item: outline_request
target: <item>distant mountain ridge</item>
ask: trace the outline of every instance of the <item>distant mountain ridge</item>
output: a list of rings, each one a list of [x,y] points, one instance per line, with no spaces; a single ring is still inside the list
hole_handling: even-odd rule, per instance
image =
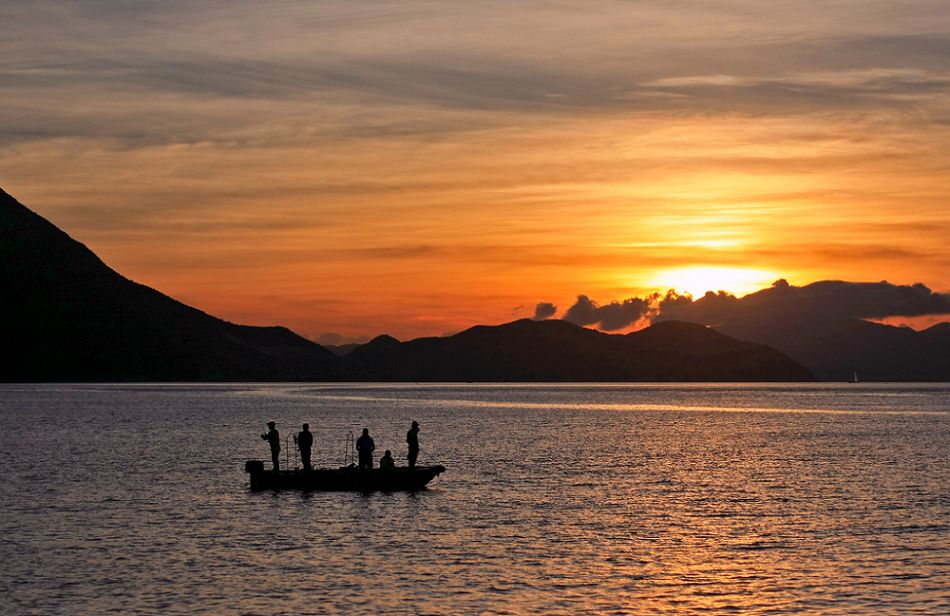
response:
[[[950,381],[950,323],[941,323],[921,331],[879,323],[869,319],[897,316],[950,315],[950,294],[933,291],[922,283],[899,285],[886,282],[855,282],[826,279],[797,287],[780,278],[771,287],[740,297],[723,292],[709,292],[698,298],[669,296],[660,302],[660,310],[654,320],[672,319],[706,324],[729,336],[771,346],[807,367],[821,380],[850,381],[856,371],[861,381]]]
[[[847,381],[856,373],[861,381],[906,381],[935,382],[950,381],[950,323],[941,323],[920,332],[906,327],[897,327],[853,318],[849,319],[786,319],[738,320],[720,325],[716,329],[724,334],[767,345],[780,350],[795,360],[807,366],[821,379],[832,381]]]
[[[528,382],[561,381],[609,382],[618,381],[810,381],[815,379],[808,370],[773,349],[761,345],[739,341],[698,324],[670,321],[627,335],[607,334],[558,320],[538,321],[524,319],[497,326],[477,326],[450,337],[422,338],[402,343],[388,336],[381,336],[357,348],[342,358],[342,375],[346,380]]]
[[[609,335],[561,321],[518,321],[498,326],[477,326],[453,336],[402,341],[383,335],[340,356],[283,328],[242,326],[223,321],[119,275],[81,244],[0,190],[0,337],[5,341],[0,356],[0,381],[325,381],[329,380],[456,381],[812,381],[811,372],[775,350],[762,345],[738,341],[700,325],[669,321],[629,335]]]

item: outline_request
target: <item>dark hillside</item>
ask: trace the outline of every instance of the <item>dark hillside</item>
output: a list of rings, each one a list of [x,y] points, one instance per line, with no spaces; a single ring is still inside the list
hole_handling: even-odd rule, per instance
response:
[[[93,252],[0,190],[0,336],[4,340],[0,377],[4,381],[52,381],[287,380],[322,378],[328,375],[333,357],[330,352],[282,327],[253,327],[231,324],[174,300],[153,289],[124,278],[102,262]]]

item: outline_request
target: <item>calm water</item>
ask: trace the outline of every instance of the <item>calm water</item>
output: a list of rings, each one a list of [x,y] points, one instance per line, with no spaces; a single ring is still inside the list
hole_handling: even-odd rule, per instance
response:
[[[629,386],[25,385],[0,387],[0,611],[7,613],[698,613],[950,614],[950,386],[807,385],[803,386]],[[347,432],[369,426],[380,448],[405,456],[404,435],[412,418],[421,422],[422,463],[441,463],[449,468],[427,492],[416,494],[250,493],[242,467],[246,458],[268,458],[266,445],[258,436],[271,418],[286,437],[308,420],[316,436],[315,459],[322,465],[340,465]]]

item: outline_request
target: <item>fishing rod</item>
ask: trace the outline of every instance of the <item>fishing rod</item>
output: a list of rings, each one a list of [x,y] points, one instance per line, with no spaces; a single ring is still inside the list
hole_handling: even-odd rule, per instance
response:
[[[355,452],[354,435],[352,431],[349,431],[345,439],[344,452],[343,459],[343,466],[345,467],[349,465],[349,461],[351,457],[355,458]]]
[[[298,439],[298,437],[295,433],[292,438],[293,438],[294,447],[296,452],[295,459],[295,471],[299,468],[297,465],[297,461],[302,461]],[[289,469],[289,462],[288,467]]]

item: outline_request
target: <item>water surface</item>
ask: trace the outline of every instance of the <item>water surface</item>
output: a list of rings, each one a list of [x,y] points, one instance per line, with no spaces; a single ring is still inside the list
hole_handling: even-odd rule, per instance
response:
[[[950,385],[248,385],[0,385],[0,589],[4,613],[670,613],[950,613]],[[415,494],[251,493],[242,469],[244,459],[270,457],[259,435],[271,418],[286,438],[306,420],[315,434],[315,464],[334,467],[342,464],[346,434],[369,426],[380,452],[389,447],[402,460],[409,421],[420,421],[421,463],[443,463],[448,469],[426,492]]]

